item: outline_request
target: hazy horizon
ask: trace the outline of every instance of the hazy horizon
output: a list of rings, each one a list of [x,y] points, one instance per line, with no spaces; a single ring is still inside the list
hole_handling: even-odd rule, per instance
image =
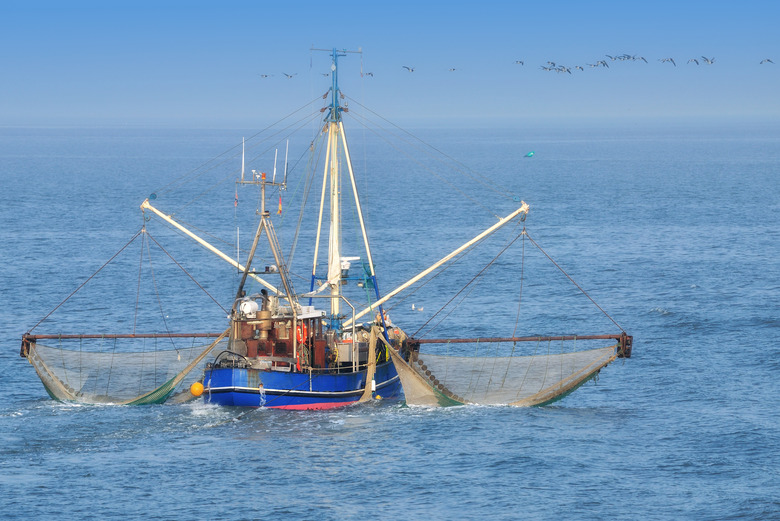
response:
[[[330,55],[311,48],[363,50],[340,59],[340,86],[350,103],[360,103],[398,124],[421,126],[516,124],[532,121],[645,121],[661,118],[694,121],[713,118],[762,121],[780,117],[780,34],[776,29],[780,4],[761,2],[582,2],[516,3],[493,2],[465,5],[402,1],[385,6],[343,1],[335,8],[316,2],[263,3],[240,0],[224,4],[196,1],[76,1],[69,2],[9,0],[0,5],[0,38],[4,68],[0,89],[0,126],[91,126],[256,127],[279,118],[325,93],[330,86]]]

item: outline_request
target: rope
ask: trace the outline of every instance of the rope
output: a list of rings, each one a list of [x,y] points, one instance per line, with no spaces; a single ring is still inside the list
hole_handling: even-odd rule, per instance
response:
[[[178,208],[175,213],[180,211],[192,205],[198,200],[226,182],[231,180],[235,174],[234,170],[229,175],[195,196],[188,202]],[[284,131],[303,121],[303,123],[296,129],[292,131],[295,132],[319,116],[319,111],[305,116],[305,117],[278,131],[261,142],[262,143]],[[237,153],[214,165],[193,178],[195,179],[220,166],[239,155]],[[250,157],[250,161],[258,159],[263,153],[267,152],[280,143],[281,139],[251,159]],[[249,146],[252,148],[259,145],[260,143]],[[256,134],[249,139],[252,139]]]
[[[110,385],[111,377],[113,373],[113,368],[114,358],[116,354],[116,349],[117,339],[114,339],[112,352],[111,353],[111,361],[109,365],[108,371],[108,375],[106,383],[105,395],[108,396],[109,394]],[[97,384],[97,379],[96,382]],[[97,385],[96,388],[97,390]]]
[[[228,312],[198,281],[155,239],[151,235],[147,233],[150,239],[172,260],[193,282],[214,302],[227,314]]]
[[[139,308],[141,285],[142,275],[142,271],[144,252],[144,243],[143,241],[140,250],[137,289],[134,316],[132,332],[135,334],[136,330]],[[142,232],[145,231],[145,224],[142,228]]]
[[[351,100],[367,111],[381,119],[425,146],[433,150],[444,157],[453,162],[456,166],[460,167],[457,170],[498,194],[510,198],[514,197],[509,190],[502,191],[497,189],[494,181],[484,176],[472,171],[468,166],[462,163],[428,143],[383,117],[357,101],[347,96],[347,98]]]
[[[574,286],[578,289],[614,324],[624,333],[626,332],[605,310],[601,308],[589,294],[578,284],[573,279],[549,254],[526,233],[530,242],[540,250],[552,263],[556,267],[565,275]]]
[[[518,297],[518,301],[516,319],[515,325],[513,331],[513,337],[517,337],[517,331],[519,323],[520,311],[522,300],[522,296],[524,284],[525,251],[525,236],[527,236],[527,233],[524,227],[522,235],[523,235],[521,257],[520,280],[520,287]],[[514,341],[513,346],[513,353],[514,351],[514,346],[518,343]]]
[[[69,295],[31,328],[27,331],[26,335],[30,333],[49,317],[60,307],[72,297],[76,293],[81,289],[93,278],[110,263],[135,240],[137,239],[139,235],[143,232],[143,227],[118,251],[95,272],[91,275]]]
[[[518,390],[515,396],[516,401],[518,399],[524,387],[530,371],[532,363],[527,364],[525,372],[518,388]],[[537,355],[539,348],[540,343],[542,338],[538,339],[532,355],[530,356],[534,357]]]
[[[170,333],[162,303],[159,292],[157,286],[154,271],[152,264],[151,253],[151,249],[147,248],[148,257],[149,261],[149,266],[152,282],[152,286],[154,290],[155,296],[157,300],[160,311],[161,316],[164,326],[166,333]],[[169,336],[169,339],[174,350],[175,350],[179,353],[172,336]]]
[[[496,260],[507,251],[515,241],[525,234],[525,228],[523,231],[508,242],[504,248],[486,265],[460,290],[449,300],[430,318],[416,331],[410,336],[416,337],[419,332],[438,315],[451,303],[468,287],[481,277],[484,272],[491,267]],[[430,333],[433,329],[432,328],[424,334]],[[474,286],[469,293],[469,294],[476,288]],[[447,316],[455,310],[453,308]],[[441,319],[444,320],[446,316]]]
[[[396,307],[411,297],[428,284],[463,261],[466,257],[472,253],[481,242],[479,242],[463,252],[456,258],[442,267],[430,277],[420,284],[416,285],[414,289],[406,293],[404,297],[394,301],[395,303],[391,306],[385,306],[385,309],[391,311]]]
[[[412,337],[417,337],[417,334],[432,320],[437,316],[463,291],[475,280],[479,277],[486,267],[462,288],[430,318],[412,334]],[[437,327],[458,308],[463,301],[477,288],[475,286],[460,299],[459,303],[455,306],[424,334],[430,333]]]
[[[518,300],[516,318],[512,336],[516,338],[518,329],[522,300],[522,296],[524,284],[525,253],[525,240],[526,232],[524,228],[522,233],[523,237],[521,253],[520,282],[520,287],[518,295]],[[509,356],[510,360],[505,371],[501,386],[503,388],[510,369],[511,362],[517,347],[517,341],[514,341]]]
[[[314,182],[317,167],[320,163],[325,148],[321,133],[311,141],[308,149],[309,155],[306,168],[309,173],[305,177],[302,190],[301,205],[298,216],[298,220],[288,256],[289,261],[288,265],[292,265],[298,242],[305,211]],[[300,185],[300,181],[296,187],[296,194]]]
[[[435,177],[456,191],[476,205],[481,207],[499,219],[501,217],[484,204],[477,198],[472,196],[444,177],[440,176],[431,168],[427,166],[418,159],[402,149],[398,147],[383,136],[378,133],[373,129],[369,128],[366,124],[359,121],[360,115],[350,113],[356,121],[362,124],[363,127],[369,130],[376,136],[384,141],[398,152],[411,160]],[[404,141],[411,146],[413,145],[407,141]],[[403,138],[398,138],[403,141]]]
[[[238,144],[226,150],[217,156],[203,163],[199,166],[176,178],[156,191],[154,192],[158,194],[166,193],[176,188],[182,184],[186,178],[208,165],[219,158],[238,148]],[[283,121],[320,100],[319,95],[318,97],[309,102],[261,130],[252,135],[249,139],[252,139],[277,125]],[[219,165],[215,165],[208,169],[210,170]]]

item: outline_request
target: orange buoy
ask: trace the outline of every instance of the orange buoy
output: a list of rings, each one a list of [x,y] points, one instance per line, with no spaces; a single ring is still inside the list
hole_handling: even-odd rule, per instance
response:
[[[200,382],[194,382],[190,387],[190,391],[193,396],[197,397],[201,396],[204,390],[204,385]]]

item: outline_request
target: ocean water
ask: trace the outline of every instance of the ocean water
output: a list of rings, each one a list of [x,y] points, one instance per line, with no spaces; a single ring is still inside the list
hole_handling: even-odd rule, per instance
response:
[[[195,404],[135,407],[81,406],[50,401],[31,366],[17,355],[21,337],[126,242],[143,222],[137,205],[153,191],[166,204],[166,185],[240,142],[247,130],[0,128],[1,234],[0,380],[5,395],[0,403],[0,510],[4,519],[324,520],[381,519],[780,519],[780,402],[778,398],[780,309],[780,126],[743,124],[676,124],[508,130],[420,130],[415,133],[480,176],[479,189],[430,167],[400,165],[401,153],[379,151],[373,133],[357,131],[351,136],[366,152],[352,152],[356,169],[370,172],[363,188],[381,192],[368,200],[367,212],[382,288],[395,286],[492,222],[517,204],[506,192],[530,202],[528,231],[634,339],[633,358],[612,363],[598,378],[556,404],[539,408],[482,407],[414,408],[389,400],[324,412],[246,411]],[[105,323],[126,287],[116,278],[75,311],[82,323],[60,323],[75,332],[86,322]],[[506,273],[504,282],[492,286],[493,299],[472,310],[463,330],[495,325],[518,291]],[[182,215],[206,215],[218,230],[229,232],[248,197],[235,209],[230,181],[219,204],[196,211],[172,199]],[[202,302],[178,301],[176,324],[218,330],[225,316]],[[412,301],[430,311],[439,303],[436,292],[418,294],[394,308],[394,320],[414,332],[426,315],[410,311]],[[237,275],[192,265],[219,301],[229,303]],[[540,320],[557,310],[558,293],[554,300]]]

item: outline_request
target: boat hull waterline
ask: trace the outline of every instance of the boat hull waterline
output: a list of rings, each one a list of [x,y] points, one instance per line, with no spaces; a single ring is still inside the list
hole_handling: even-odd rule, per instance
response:
[[[262,407],[297,410],[316,410],[336,408],[357,403],[365,392],[367,370],[341,374],[280,372],[245,368],[214,368],[205,371],[203,399],[205,403],[227,406]],[[402,395],[400,380],[392,362],[377,364],[373,397],[379,399],[399,399]]]

